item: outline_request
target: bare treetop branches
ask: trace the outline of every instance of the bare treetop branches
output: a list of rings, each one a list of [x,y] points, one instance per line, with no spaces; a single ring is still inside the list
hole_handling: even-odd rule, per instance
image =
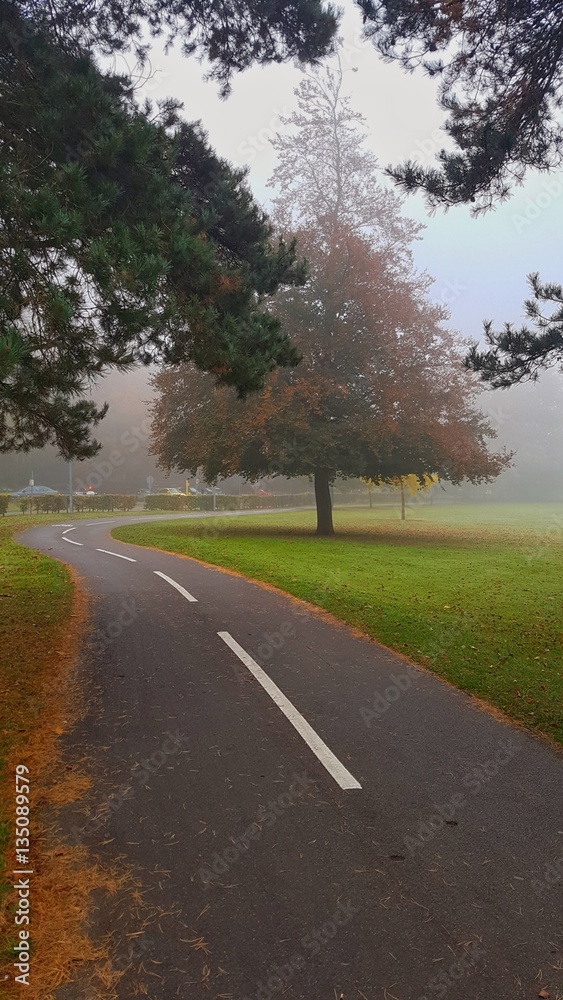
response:
[[[377,161],[372,152],[364,146],[365,134],[362,115],[353,109],[343,90],[343,72],[339,63],[337,68],[306,74],[297,89],[298,109],[288,118],[281,118],[281,122],[287,131],[278,135],[272,143],[280,159],[269,183],[277,191],[273,199],[275,221],[280,228],[298,230],[302,227],[313,227],[319,232],[331,233],[335,226],[345,226],[355,233],[368,233],[378,244],[381,251],[396,255],[399,245],[404,249],[423,227],[400,214],[400,199],[391,191],[381,186],[376,179]]]

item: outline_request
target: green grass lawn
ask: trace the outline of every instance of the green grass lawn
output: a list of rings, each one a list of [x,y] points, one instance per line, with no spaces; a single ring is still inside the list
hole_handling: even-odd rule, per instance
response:
[[[6,760],[17,747],[23,745],[33,731],[42,708],[41,691],[54,656],[58,638],[71,613],[72,587],[70,576],[61,564],[13,542],[12,535],[40,519],[20,516],[0,518],[0,856],[0,906],[9,887],[1,875],[5,868],[7,852],[13,848],[13,816],[8,817],[8,806],[14,775],[6,773]],[[53,515],[40,518],[53,521]]]
[[[240,518],[213,518],[122,526],[112,530],[113,536],[123,541],[153,546],[237,570],[250,577],[267,582],[323,608],[394,649],[404,653],[461,688],[483,698],[527,726],[542,731],[563,745],[563,504],[413,506],[402,523],[395,508],[336,510],[335,515],[336,537],[328,539],[314,537],[315,512],[264,515]]]

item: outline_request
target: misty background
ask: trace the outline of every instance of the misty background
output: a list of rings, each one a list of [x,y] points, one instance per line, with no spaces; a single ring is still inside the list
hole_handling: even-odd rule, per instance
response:
[[[493,211],[474,220],[466,205],[430,216],[421,193],[405,199],[404,213],[426,225],[420,241],[414,245],[415,264],[435,278],[430,297],[450,310],[450,326],[465,338],[480,339],[483,319],[492,320],[497,329],[507,320],[519,324],[524,320],[522,305],[528,294],[526,275],[537,270],[544,281],[560,281],[563,264],[559,250],[559,234],[563,226],[563,170],[549,174],[529,172],[523,185]],[[206,81],[206,65],[152,44],[150,72],[139,79],[138,97],[156,101],[171,96],[182,101],[187,119],[201,120],[216,151],[237,166],[248,166],[250,186],[267,211],[271,194],[266,183],[277,161],[269,140],[283,128],[279,118],[290,115],[296,103],[293,91],[301,79],[301,68],[290,65],[255,67],[234,78],[231,96],[225,101],[219,98],[217,85]],[[368,132],[367,142],[382,167],[414,158],[428,166],[444,143],[440,127],[444,118],[435,101],[436,84],[419,72],[408,74],[396,64],[386,64],[361,37],[361,17],[347,4],[342,22],[342,63],[352,106],[363,114]],[[499,443],[515,451],[513,465],[492,484],[448,489],[449,495],[473,500],[552,501],[563,500],[562,433],[563,376],[556,370],[543,373],[538,383],[481,393],[480,405],[497,431]],[[96,492],[136,492],[148,487],[147,477],[154,478],[154,487],[185,484],[185,477],[174,473],[168,480],[150,455],[149,372],[140,368],[126,374],[112,373],[99,383],[91,394],[98,402],[108,401],[110,410],[95,434],[104,447],[94,459],[74,464],[74,480],[77,490],[92,485]],[[67,466],[52,448],[27,453],[0,456],[0,489],[18,489],[28,483],[32,469],[36,483],[65,491],[68,480]]]

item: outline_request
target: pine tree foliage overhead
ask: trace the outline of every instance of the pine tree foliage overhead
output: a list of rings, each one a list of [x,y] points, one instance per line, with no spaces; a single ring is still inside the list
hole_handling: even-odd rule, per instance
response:
[[[426,168],[413,161],[388,171],[404,191],[424,190],[432,207],[470,203],[475,214],[491,208],[495,203],[508,197],[513,186],[522,183],[529,168],[547,172],[563,165],[563,0],[422,0],[356,0],[364,15],[365,31],[385,58],[399,60],[409,71],[421,66],[439,82],[439,103],[448,114],[443,129],[450,142],[438,153],[436,166]],[[516,329],[510,323],[496,333],[485,323],[486,350],[473,347],[466,364],[491,386],[504,388],[527,379],[535,380],[542,369],[563,363],[563,333],[561,285],[540,282],[536,274],[529,277],[534,297],[524,305],[531,324]]]
[[[563,163],[563,126],[560,114],[563,88],[563,3],[559,0],[439,0],[357,0],[364,16],[366,34],[386,58],[399,60],[409,71],[420,66],[439,81],[439,101],[448,116],[444,129],[455,148],[439,152],[439,167],[426,169],[412,162],[390,172],[407,191],[423,187],[432,205],[472,203],[476,212],[489,208],[497,199],[506,197],[514,184],[522,180],[527,168],[550,169]]]
[[[527,317],[535,327],[535,331],[525,325],[518,329],[508,322],[501,331],[495,333],[491,323],[485,323],[486,349],[481,351],[477,345],[473,346],[466,360],[466,366],[481,375],[482,380],[494,388],[507,388],[517,383],[528,381],[537,381],[542,370],[556,366],[563,368],[563,289],[561,285],[541,283],[539,275],[534,274],[529,277],[533,297],[525,302]],[[548,314],[544,315],[542,303],[548,303]]]
[[[274,240],[268,219],[252,198],[243,171],[235,170],[213,152],[200,125],[183,122],[174,103],[138,107],[130,79],[102,73],[87,47],[93,39],[123,44],[137,37],[137,20],[149,15],[154,30],[180,31],[188,5],[174,4],[22,3],[0,0],[0,371],[0,451],[23,450],[55,442],[64,456],[86,457],[98,449],[90,431],[105,413],[84,398],[94,379],[113,367],[126,368],[135,363],[191,361],[243,395],[260,387],[275,365],[295,364],[299,357],[280,325],[261,304],[278,286],[303,281],[305,272],[293,245]],[[238,68],[216,42],[216,64],[229,72]],[[268,57],[258,38],[251,44],[257,60]],[[249,39],[261,28],[248,22]]]
[[[147,52],[146,38],[161,36],[168,42],[178,41],[185,55],[197,55],[206,59],[210,66],[210,76],[220,82],[224,95],[228,92],[232,75],[256,63],[263,64],[295,59],[305,63],[315,63],[331,49],[337,26],[337,15],[333,7],[318,0],[88,0],[14,0],[13,4],[26,18],[42,24],[56,36],[59,45],[66,48],[80,47],[107,54],[132,48],[141,56]]]

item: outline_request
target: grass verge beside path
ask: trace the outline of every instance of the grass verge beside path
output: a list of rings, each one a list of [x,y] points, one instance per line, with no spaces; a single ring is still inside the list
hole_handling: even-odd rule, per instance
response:
[[[59,808],[82,797],[91,782],[76,766],[60,759],[59,738],[72,722],[79,708],[80,693],[72,674],[77,643],[86,615],[84,598],[64,565],[13,542],[12,535],[38,521],[37,517],[0,517],[0,997],[5,1000],[22,996],[22,988],[29,1000],[54,1000],[55,988],[73,978],[85,967],[99,986],[102,977],[106,986],[121,978],[108,964],[106,949],[93,944],[88,936],[86,919],[94,892],[99,900],[119,890],[124,877],[92,860],[85,846],[61,842],[55,825]],[[22,928],[14,924],[18,897],[13,888],[15,862],[14,835],[16,811],[15,766],[20,763],[29,768],[30,851],[29,866],[34,870],[30,882],[31,903],[29,928],[32,949],[28,985],[17,984],[13,978],[22,971],[15,968],[17,935]],[[104,992],[95,991],[96,996],[118,996],[110,988]],[[52,515],[41,520],[53,521]]]
[[[61,564],[17,544],[12,538],[13,534],[29,526],[29,518],[21,517],[0,518],[0,824],[0,907],[9,889],[4,875],[13,829],[13,817],[8,817],[14,775],[6,773],[6,761],[18,747],[24,745],[33,732],[42,709],[41,691],[47,670],[53,659],[53,651],[72,612],[72,584],[69,574]]]
[[[488,505],[410,508],[406,522],[398,521],[395,509],[336,510],[336,537],[328,539],[314,537],[314,512],[265,515],[255,518],[220,518],[128,525],[113,529],[112,535],[120,540],[192,556],[266,582],[322,608],[388,646],[426,666],[455,685],[489,702],[516,720],[563,744],[563,504]]]

